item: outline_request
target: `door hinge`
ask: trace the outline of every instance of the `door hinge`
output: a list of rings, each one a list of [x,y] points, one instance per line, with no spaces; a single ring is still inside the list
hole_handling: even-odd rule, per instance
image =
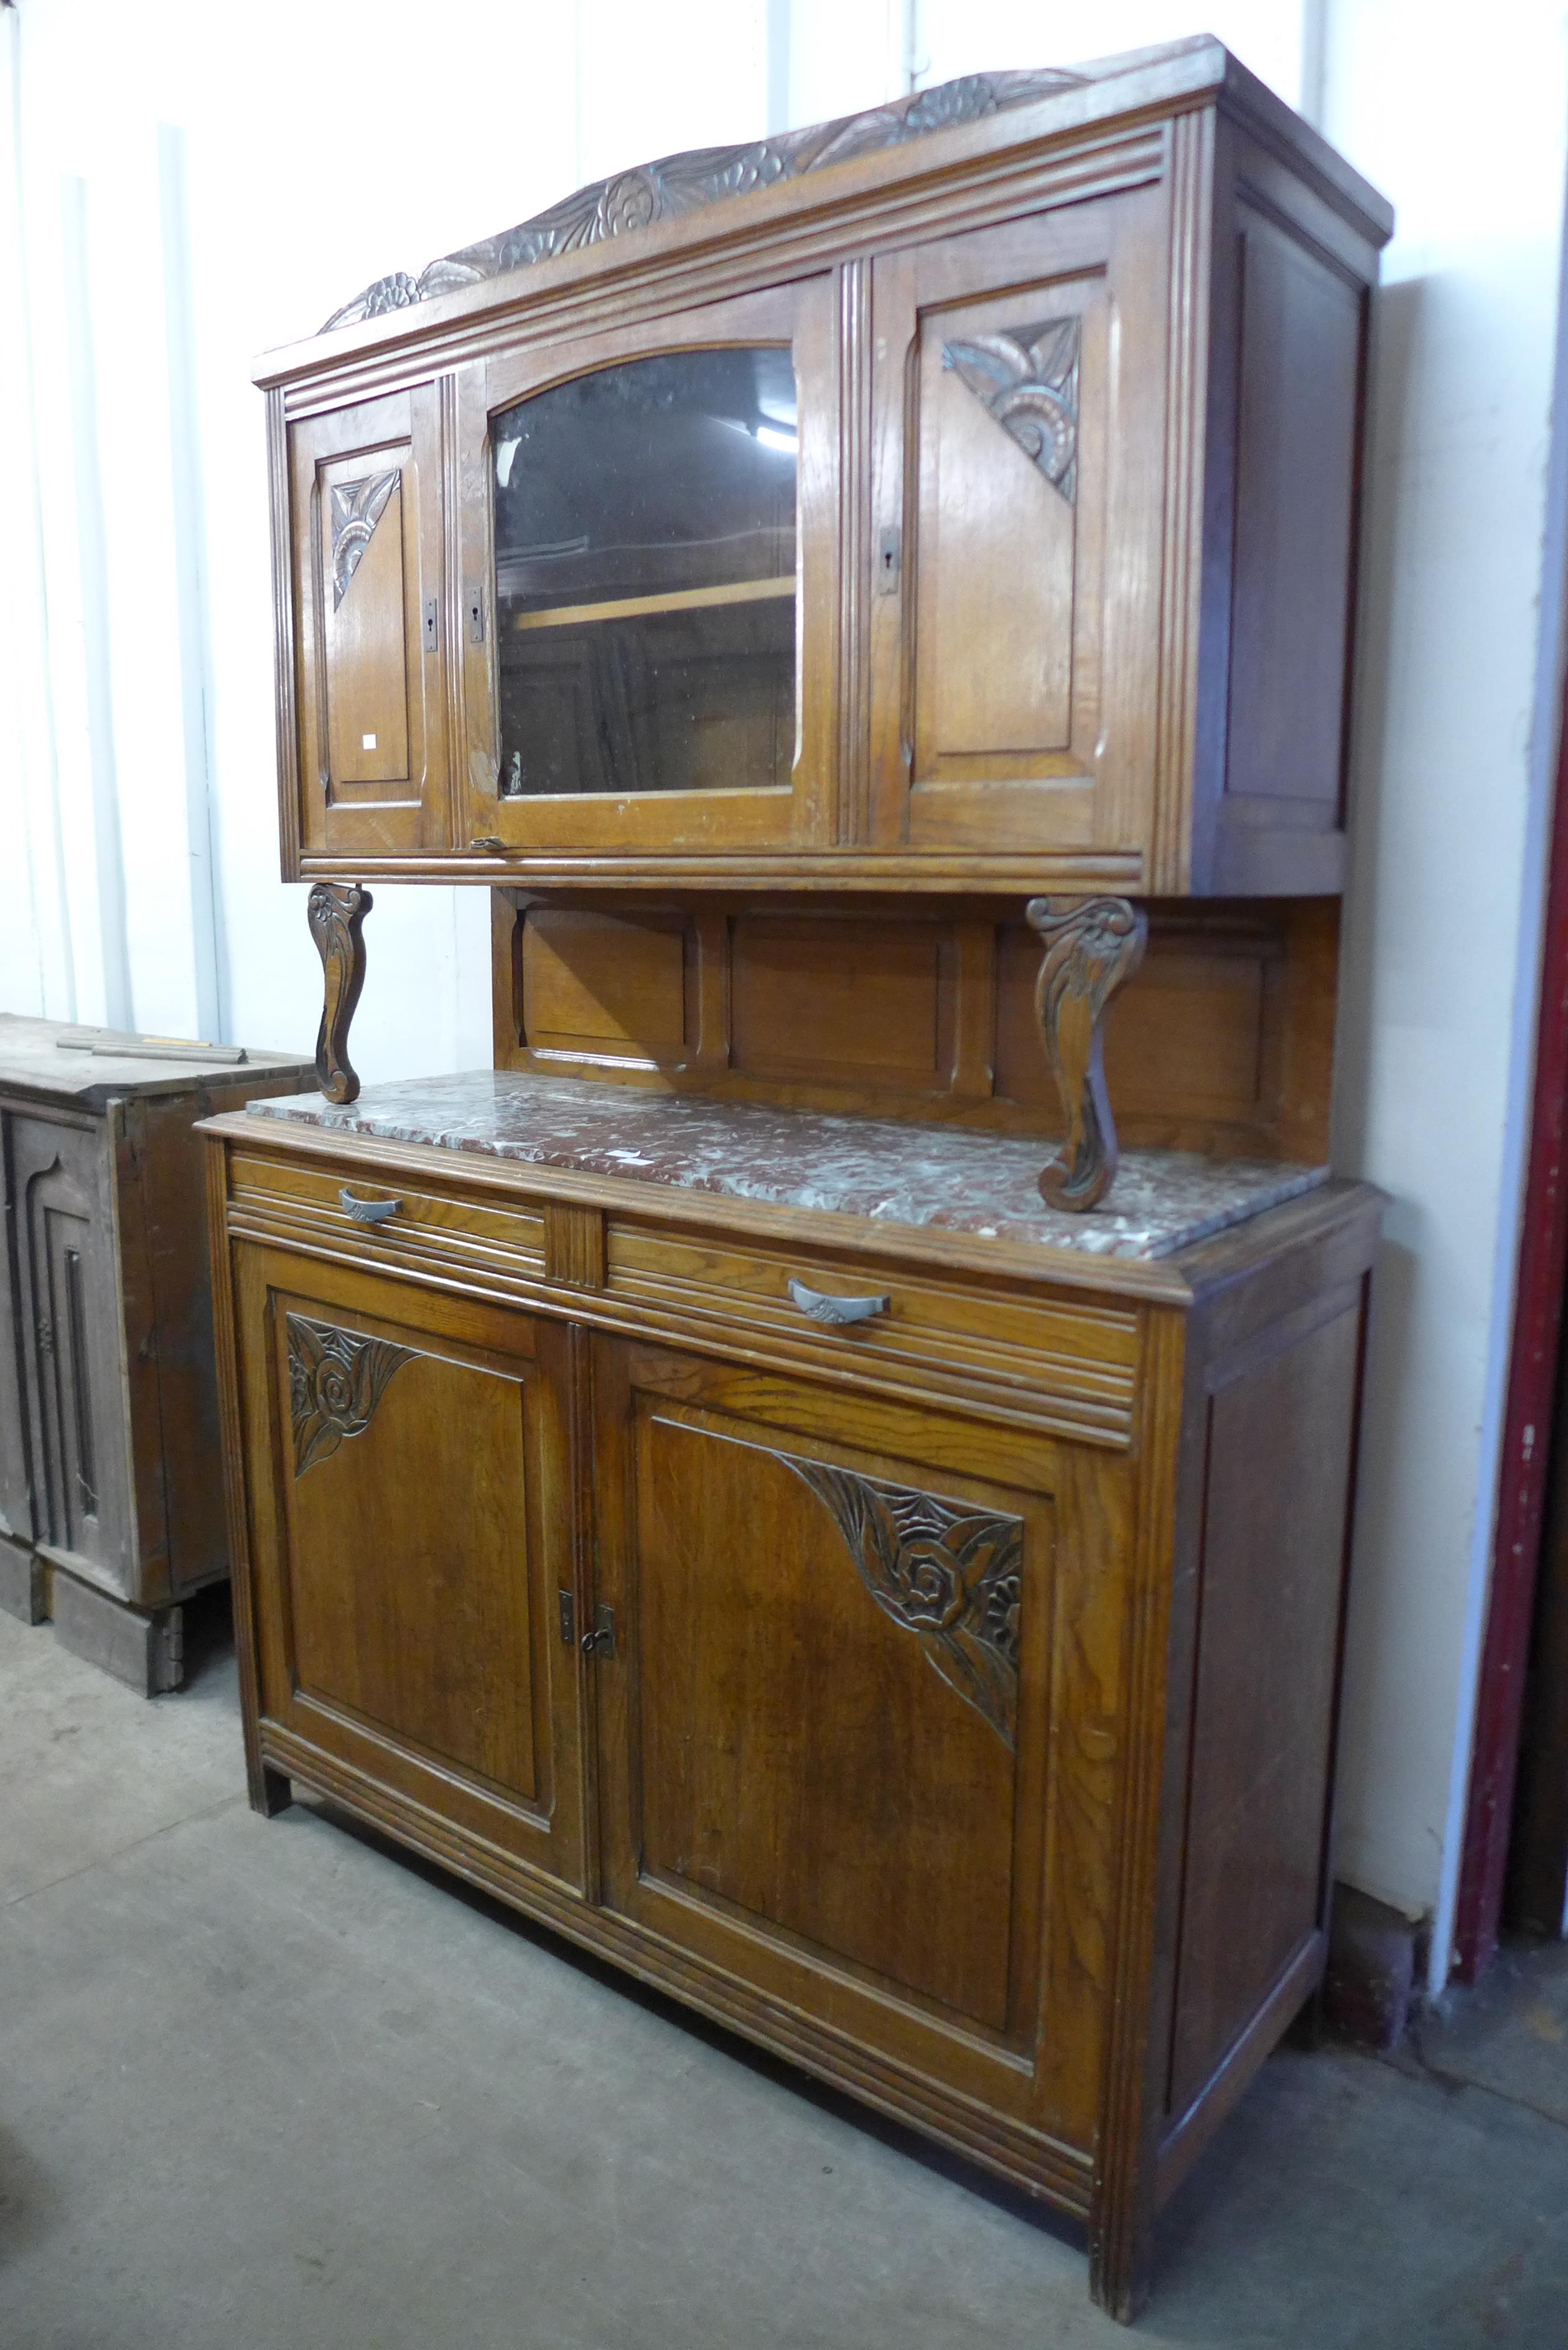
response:
[[[616,1654],[616,1634],[614,1612],[608,1606],[601,1603],[596,1607],[594,1627],[583,1634],[579,1644],[584,1654],[611,1659]]]
[[[570,1590],[563,1588],[558,1590],[559,1635],[563,1645],[570,1648],[576,1646],[576,1617],[574,1597]]]

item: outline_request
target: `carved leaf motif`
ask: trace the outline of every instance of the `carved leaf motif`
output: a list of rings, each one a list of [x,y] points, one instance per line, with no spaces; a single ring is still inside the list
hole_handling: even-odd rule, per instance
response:
[[[954,371],[1069,504],[1075,502],[1077,439],[1080,320],[1075,317],[948,343],[943,349],[943,368]]]
[[[412,1357],[410,1349],[291,1313],[286,1317],[296,1479],[337,1451],[345,1438],[360,1434],[368,1428],[391,1378]]]
[[[330,494],[332,539],[331,558],[335,611],[340,603],[400,476],[398,468],[380,474],[350,483],[332,484]]]
[[[832,1513],[867,1591],[889,1618],[919,1638],[927,1660],[941,1679],[986,1720],[1010,1751],[1015,1749],[1023,1521],[819,1462],[779,1453],[776,1457],[805,1483]]]
[[[429,265],[417,279],[397,271],[377,281],[327,320],[322,331],[387,312],[646,226],[652,222],[883,149],[1082,85],[1085,76],[1058,68],[969,76],[921,91],[893,104],[743,145],[694,151],[665,158],[583,188],[529,221]]]

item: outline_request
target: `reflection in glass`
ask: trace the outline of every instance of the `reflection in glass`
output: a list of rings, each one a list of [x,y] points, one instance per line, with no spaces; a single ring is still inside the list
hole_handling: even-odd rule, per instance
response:
[[[493,417],[503,797],[787,785],[794,744],[796,394],[789,349],[751,347],[663,355],[600,370],[535,395]]]

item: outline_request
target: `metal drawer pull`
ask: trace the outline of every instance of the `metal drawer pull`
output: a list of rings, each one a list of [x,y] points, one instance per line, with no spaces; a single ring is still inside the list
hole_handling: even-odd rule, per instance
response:
[[[788,1294],[793,1303],[811,1318],[826,1325],[844,1326],[867,1320],[887,1311],[890,1301],[888,1295],[838,1295],[818,1293],[793,1277],[787,1283]]]
[[[370,1201],[358,1198],[346,1189],[340,1189],[339,1199],[341,1206],[353,1220],[364,1223],[381,1223],[399,1212],[401,1202],[396,1199]]]

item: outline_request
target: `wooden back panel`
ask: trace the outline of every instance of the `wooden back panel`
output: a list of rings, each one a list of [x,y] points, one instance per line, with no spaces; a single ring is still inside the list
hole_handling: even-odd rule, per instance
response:
[[[493,978],[495,1066],[888,1118],[938,1120],[1055,1136],[1062,1119],[1034,1020],[1033,995],[1042,951],[1019,907],[976,901],[662,900],[494,893]],[[1318,1161],[1326,1157],[1338,949],[1338,905],[1327,899],[1153,905],[1146,963],[1112,1005],[1106,1027],[1106,1076],[1122,1139],[1129,1145]]]

